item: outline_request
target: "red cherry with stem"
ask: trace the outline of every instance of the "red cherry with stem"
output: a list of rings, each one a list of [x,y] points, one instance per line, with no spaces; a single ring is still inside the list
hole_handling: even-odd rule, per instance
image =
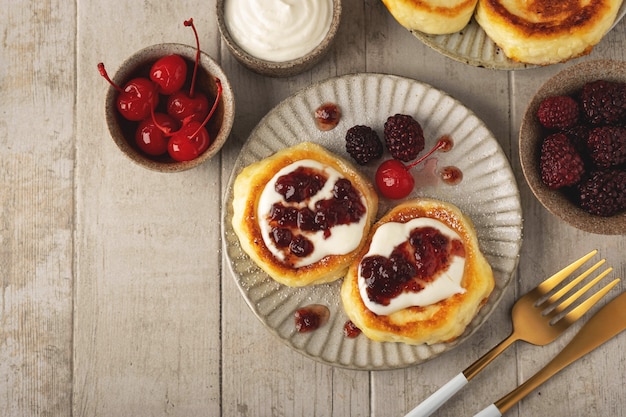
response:
[[[187,69],[187,62],[179,55],[175,54],[171,54],[157,60],[152,66],[150,70],[150,79],[157,85],[159,94],[169,95],[181,89],[186,79]]]
[[[209,110],[209,102],[207,98],[204,94],[195,91],[195,85],[200,57],[200,47],[199,38],[192,17],[188,20],[184,21],[184,25],[192,27],[196,41],[196,54],[193,72],[189,92],[179,91],[169,96],[167,103],[167,112],[178,120],[183,121],[193,115],[192,119],[200,123],[205,117]]]
[[[153,82],[146,78],[142,77],[133,78],[122,88],[113,82],[108,75],[106,71],[103,63],[98,63],[98,69],[100,73],[119,93],[116,102],[117,108],[120,114],[129,121],[139,121],[148,118],[151,112],[158,105],[158,95],[156,86]]]
[[[375,177],[376,184],[381,193],[386,197],[392,199],[400,199],[406,197],[413,190],[415,181],[413,177],[406,167],[401,161],[395,159],[391,159],[383,162],[378,168]]]
[[[154,156],[162,155],[167,153],[169,137],[167,135],[166,131],[172,131],[178,129],[179,122],[167,114],[153,112],[152,117],[143,120],[138,125],[135,136],[136,143],[140,150],[149,155]]]
[[[379,166],[375,175],[375,181],[378,188],[383,196],[392,199],[400,199],[408,196],[414,188],[415,180],[410,172],[410,169],[422,162],[432,154],[439,149],[449,146],[449,142],[445,140],[439,140],[435,146],[431,150],[408,166],[398,160],[394,159],[386,160]]]
[[[209,108],[208,98],[204,94],[197,92],[191,98],[186,92],[178,91],[169,96],[167,100],[167,113],[181,122],[190,118],[195,121],[200,122],[205,118]]]
[[[210,141],[208,133],[204,127],[201,127],[201,124],[195,121],[191,121],[183,126],[180,130],[175,133],[169,141],[168,146],[168,152],[173,159],[179,162],[193,160],[208,148]]]
[[[201,124],[191,118],[184,121],[181,129],[174,133],[168,143],[168,152],[173,159],[180,162],[194,159],[206,150],[210,144],[210,138],[205,126],[211,118],[217,107],[221,98],[222,88],[221,81],[217,78],[215,78],[217,89],[215,100],[211,109]]]

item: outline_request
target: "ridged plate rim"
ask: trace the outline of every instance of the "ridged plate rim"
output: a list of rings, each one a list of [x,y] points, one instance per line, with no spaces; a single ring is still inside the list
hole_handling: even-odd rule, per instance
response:
[[[262,118],[245,142],[234,165],[225,194],[222,215],[222,238],[226,257],[237,286],[249,307],[267,329],[294,350],[322,363],[343,368],[362,370],[382,370],[402,368],[422,363],[454,348],[467,339],[482,325],[499,302],[505,290],[514,277],[522,241],[522,213],[519,191],[510,165],[499,144],[485,125],[465,106],[445,93],[425,83],[393,75],[366,73],[335,77],[315,84],[284,100]],[[423,125],[428,149],[443,134],[451,135],[456,144],[450,152],[437,154],[439,166],[455,165],[463,171],[464,177],[460,185],[425,184],[410,195],[438,198],[458,205],[475,223],[481,248],[494,270],[496,286],[488,302],[470,324],[463,335],[453,342],[413,346],[404,344],[374,342],[361,335],[353,339],[343,336],[343,326],[348,319],[343,310],[339,295],[341,281],[304,288],[292,288],[277,283],[258,268],[242,250],[232,227],[232,186],[235,178],[245,166],[262,159],[281,149],[306,140],[318,143],[339,155],[349,158],[345,150],[345,131],[356,124],[365,124],[380,132],[387,117],[396,113],[411,114]],[[332,316],[326,325],[310,333],[297,333],[293,314],[297,308],[316,303],[328,305]],[[327,101],[337,104],[342,112],[340,124],[332,131],[322,132],[314,125],[314,110]],[[379,217],[397,202],[380,199]],[[359,169],[372,180],[376,163]]]
[[[487,35],[473,16],[468,25],[459,32],[443,35],[432,35],[414,30],[410,31],[415,37],[434,50],[454,60],[474,66],[498,70],[518,70],[538,67],[535,65],[522,63],[511,60],[504,53]],[[626,0],[621,5],[611,30],[617,25],[626,14]]]

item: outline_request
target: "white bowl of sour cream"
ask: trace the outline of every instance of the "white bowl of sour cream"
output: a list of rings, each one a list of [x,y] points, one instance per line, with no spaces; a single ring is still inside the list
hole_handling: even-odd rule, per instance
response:
[[[341,0],[218,0],[216,5],[218,26],[228,48],[237,60],[247,68],[263,75],[278,77],[291,76],[310,69],[326,54],[331,46],[339,26],[341,15]]]

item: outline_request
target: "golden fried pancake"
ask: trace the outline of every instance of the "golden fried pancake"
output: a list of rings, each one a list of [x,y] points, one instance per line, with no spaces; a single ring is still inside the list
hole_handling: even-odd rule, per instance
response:
[[[562,62],[588,54],[612,26],[623,0],[479,0],[475,16],[476,20],[486,33],[503,51],[511,60],[538,65],[545,65]]]
[[[289,286],[297,287],[334,281],[343,275],[362,247],[377,213],[378,197],[369,181],[362,177],[350,163],[315,144],[306,142],[280,151],[269,157],[244,168],[234,180],[232,224],[243,249],[255,263],[276,281]]]
[[[350,267],[341,287],[341,297],[344,309],[352,322],[369,338],[376,341],[399,342],[410,344],[429,344],[451,341],[461,335],[491,294],[494,284],[492,269],[480,251],[473,223],[455,205],[431,199],[422,198],[407,201],[395,207],[373,226],[370,238],[357,258]]]
[[[460,31],[467,25],[474,12],[477,0],[382,0],[385,5],[394,18],[404,27],[410,30],[415,30],[430,34],[448,34]]]

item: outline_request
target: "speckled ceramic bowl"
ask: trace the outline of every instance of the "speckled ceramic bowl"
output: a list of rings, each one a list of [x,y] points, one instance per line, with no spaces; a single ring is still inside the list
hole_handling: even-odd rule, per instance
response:
[[[135,138],[138,122],[131,122],[122,117],[116,108],[117,90],[110,86],[106,95],[105,106],[105,114],[110,133],[113,139],[122,152],[135,162],[149,169],[162,172],[178,172],[193,168],[208,160],[217,154],[229,136],[233,125],[235,110],[234,94],[225,74],[217,63],[205,53],[201,52],[196,82],[196,91],[204,92],[209,100],[209,106],[212,106],[217,90],[215,78],[219,78],[222,85],[222,94],[217,109],[206,126],[210,139],[210,146],[200,155],[191,161],[179,162],[174,160],[166,154],[158,157],[150,156],[142,152],[136,144]],[[147,77],[152,64],[162,57],[171,54],[178,54],[187,61],[187,81],[184,88],[187,88],[194,66],[197,48],[181,44],[157,44],[141,50],[126,60],[112,78],[113,82],[122,86],[132,78],[140,76]],[[158,110],[164,105],[165,99],[161,96]]]
[[[578,206],[573,199],[569,197],[562,191],[549,189],[541,180],[539,164],[541,144],[548,132],[539,124],[536,114],[542,100],[550,96],[561,95],[576,95],[587,81],[602,80],[626,82],[626,62],[601,60],[603,61],[588,61],[566,68],[547,81],[537,92],[528,105],[521,124],[519,140],[520,161],[524,175],[533,193],[547,210],[567,223],[581,230],[592,233],[609,235],[626,234],[626,211],[611,217],[603,217],[589,214]]]
[[[229,0],[217,0],[216,9],[218,26],[223,39],[232,55],[243,65],[247,68],[262,75],[274,77],[287,77],[299,74],[311,68],[316,64],[327,54],[333,43],[340,25],[342,11],[341,0],[333,0],[332,20],[330,26],[330,28],[325,37],[312,51],[305,55],[296,59],[282,62],[274,62],[258,58],[245,51],[234,39],[229,30],[225,15],[225,3]]]

